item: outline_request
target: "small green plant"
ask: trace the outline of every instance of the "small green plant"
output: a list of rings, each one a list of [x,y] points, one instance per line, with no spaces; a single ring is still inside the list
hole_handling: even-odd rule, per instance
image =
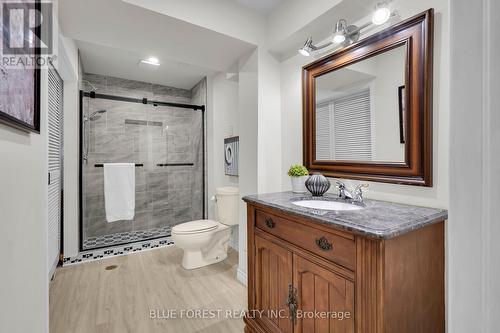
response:
[[[291,177],[298,177],[305,176],[309,175],[308,169],[301,165],[292,165],[288,171],[288,175]]]

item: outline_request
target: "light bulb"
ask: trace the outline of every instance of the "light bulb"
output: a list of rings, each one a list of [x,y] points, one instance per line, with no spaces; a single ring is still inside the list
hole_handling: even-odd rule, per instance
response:
[[[375,8],[375,12],[373,14],[372,19],[372,23],[376,25],[380,25],[383,24],[389,20],[391,13],[390,9],[388,7],[387,3],[383,2],[382,3],[378,3]]]
[[[347,26],[347,22],[345,19],[341,19],[337,21],[334,32],[333,37],[333,43],[339,44],[345,41],[346,37],[345,34]]]
[[[304,48],[302,48],[297,51],[302,55],[307,57],[310,56],[310,51]]]
[[[335,33],[333,37],[333,43],[339,44],[344,42],[346,38],[344,33],[338,32],[340,33]]]
[[[312,37],[309,37],[306,41],[302,48],[297,51],[302,55],[307,57],[311,55],[314,48],[313,44]]]

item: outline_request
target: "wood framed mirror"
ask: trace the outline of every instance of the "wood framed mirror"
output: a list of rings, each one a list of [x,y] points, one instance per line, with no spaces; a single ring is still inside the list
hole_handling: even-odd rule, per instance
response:
[[[312,172],[318,172],[330,177],[424,186],[432,186],[432,68],[433,46],[433,8],[397,24],[303,67],[303,153],[304,165]]]

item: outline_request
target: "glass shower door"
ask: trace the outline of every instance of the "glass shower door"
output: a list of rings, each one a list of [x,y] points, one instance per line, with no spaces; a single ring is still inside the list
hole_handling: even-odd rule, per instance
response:
[[[88,157],[82,166],[82,249],[86,250],[169,236],[171,228],[177,224],[196,219],[200,219],[204,217],[203,113],[192,109],[136,103],[118,100],[83,97],[83,130],[82,141],[84,153],[88,144]],[[136,163],[135,214],[134,219],[130,221],[107,222],[105,206],[103,163]]]

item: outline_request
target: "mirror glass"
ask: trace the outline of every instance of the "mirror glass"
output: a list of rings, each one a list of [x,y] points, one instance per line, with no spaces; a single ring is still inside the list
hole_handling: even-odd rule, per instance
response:
[[[400,46],[331,72],[322,75],[315,78],[316,93],[315,128],[315,139],[316,160],[334,161],[385,162],[405,162],[405,99],[406,46]]]

